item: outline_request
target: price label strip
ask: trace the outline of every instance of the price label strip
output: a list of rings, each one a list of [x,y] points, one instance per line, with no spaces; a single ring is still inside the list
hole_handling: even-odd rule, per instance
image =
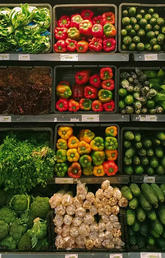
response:
[[[139,119],[136,120],[143,121],[157,121],[157,116],[155,115],[139,115],[138,119],[139,117]]]
[[[55,183],[58,184],[73,184],[74,183],[74,179],[72,178],[55,178]]]
[[[73,117],[74,118],[70,118],[70,122],[79,122],[79,118]]]
[[[78,61],[78,54],[60,54],[60,61]]]
[[[78,254],[67,254],[69,255],[65,255],[65,258],[78,258]]]
[[[56,116],[55,118],[54,116],[54,122],[57,122],[58,121]]]
[[[110,253],[109,258],[123,258],[123,254],[119,253],[120,254],[111,254]]]
[[[28,54],[19,54],[18,59],[20,61],[30,61],[30,55]]]
[[[98,115],[82,115],[82,122],[99,122],[100,120],[100,116]]]
[[[7,54],[3,53],[5,54],[0,54],[0,60],[9,60],[10,58],[9,54]]]
[[[147,61],[157,61],[158,59],[158,55],[156,54],[145,54],[144,56],[144,60]]]
[[[0,122],[11,122],[11,116],[0,116]]]
[[[143,258],[161,258],[162,257],[161,253],[140,253],[140,257]]]
[[[143,182],[146,183],[155,183],[155,177],[153,176],[144,176]]]

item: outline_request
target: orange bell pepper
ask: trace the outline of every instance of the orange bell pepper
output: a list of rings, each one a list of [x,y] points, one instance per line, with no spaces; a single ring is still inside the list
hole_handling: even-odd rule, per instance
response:
[[[72,127],[62,127],[62,126],[58,128],[58,134],[62,139],[67,140],[72,136],[73,132],[73,131]]]
[[[80,132],[79,137],[80,141],[84,141],[88,143],[90,143],[95,136],[94,132],[90,131],[92,130],[86,129],[82,129]]]
[[[68,148],[70,149],[74,148],[78,148],[79,141],[77,137],[73,136],[71,136],[68,141]]]
[[[105,151],[106,157],[107,159],[111,161],[112,160],[116,160],[118,156],[118,151],[116,150],[107,150]]]
[[[105,174],[104,169],[102,165],[98,165],[100,166],[94,166],[93,173],[93,175],[98,177],[99,176],[104,176]]]
[[[115,126],[109,126],[111,127],[107,127],[105,130],[106,137],[107,136],[113,136],[113,137],[117,136],[118,132],[117,127]]]

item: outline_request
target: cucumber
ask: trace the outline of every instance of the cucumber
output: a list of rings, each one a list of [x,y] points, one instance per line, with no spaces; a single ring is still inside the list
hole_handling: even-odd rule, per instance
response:
[[[160,187],[156,184],[151,184],[151,186],[155,194],[160,202],[164,202],[165,198],[164,199],[164,195]]]
[[[136,216],[137,214],[137,220],[141,222],[145,221],[146,217],[146,215],[143,209],[139,207],[137,210]]]
[[[138,202],[137,198],[133,198],[129,203],[129,208],[134,209],[136,209],[138,206]]]
[[[140,225],[136,220],[132,227],[132,229],[134,232],[138,232],[140,229]]]
[[[148,233],[149,229],[147,223],[142,223],[140,226],[140,233],[141,235],[146,237],[147,236],[149,232]]]
[[[151,204],[147,201],[143,194],[140,194],[139,199],[140,204],[142,208],[146,211],[150,211],[152,208]]]
[[[158,207],[158,201],[157,197],[154,192],[152,188],[149,184],[142,184],[141,187],[141,189],[145,197],[149,202],[151,204],[156,208]]]
[[[159,214],[159,217],[162,224],[165,225],[165,206],[161,206],[159,209],[159,213],[158,211]]]
[[[156,233],[155,234],[155,235],[159,235],[159,236],[163,234],[163,225],[158,221],[160,220],[156,220],[156,221],[152,223],[152,232]]]
[[[151,221],[155,221],[157,218],[156,212],[153,210],[147,213],[149,214],[147,215],[148,217]]]
[[[137,238],[134,236],[133,236],[129,238],[129,242],[131,246],[135,246],[137,243]]]
[[[161,249],[163,251],[165,251],[165,239],[161,238],[159,238],[159,240],[158,238],[156,242],[157,244]]]
[[[165,197],[165,184],[161,184],[160,187]]]
[[[130,185],[130,188],[134,196],[136,196],[136,197],[140,195],[141,191],[138,185],[133,183]]]
[[[124,197],[129,200],[132,200],[133,196],[131,191],[129,187],[128,186],[124,186],[121,188],[121,192],[123,196]]]
[[[135,222],[135,215],[134,211],[128,209],[126,213],[127,223],[127,225],[132,226]]]
[[[155,239],[153,237],[149,237],[147,242],[148,242],[149,247],[150,246],[154,246],[155,244]]]
[[[146,238],[142,236],[139,236],[138,239],[138,248],[141,249],[145,247],[146,245],[146,241],[145,243],[146,239]]]

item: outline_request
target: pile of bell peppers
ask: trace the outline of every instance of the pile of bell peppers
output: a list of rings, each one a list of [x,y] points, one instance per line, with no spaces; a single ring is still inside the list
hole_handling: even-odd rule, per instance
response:
[[[114,75],[113,69],[110,67],[102,67],[96,74],[96,70],[93,74],[91,70],[81,70],[76,72],[74,78],[74,83],[71,87],[70,82],[66,81],[60,81],[56,87],[56,94],[59,99],[56,103],[56,110],[63,112],[65,111],[76,112],[80,110],[87,111],[101,112],[104,111],[109,112],[113,112],[115,108],[115,103],[113,99],[113,91],[115,87],[115,83],[113,79]]]
[[[116,163],[118,156],[118,142],[117,138],[118,132],[118,128],[114,125],[105,128],[104,137],[98,136],[95,134],[94,130],[86,129],[82,129],[75,135],[72,127],[66,126],[60,126],[58,129],[58,138],[56,144],[56,155],[55,176],[59,177],[63,177],[67,175],[73,178],[78,178],[82,175],[87,176],[111,176],[115,175],[118,171],[118,167]]]
[[[75,52],[84,53],[88,51],[97,52],[105,51],[106,52],[111,52],[115,50],[116,46],[116,42],[115,38],[117,31],[115,25],[115,14],[111,11],[103,13],[100,15],[94,16],[94,12],[88,9],[84,9],[79,13],[74,14],[70,16],[66,15],[61,16],[57,21],[56,26],[54,31],[54,35],[56,42],[54,45],[54,51],[59,53],[70,52]]]

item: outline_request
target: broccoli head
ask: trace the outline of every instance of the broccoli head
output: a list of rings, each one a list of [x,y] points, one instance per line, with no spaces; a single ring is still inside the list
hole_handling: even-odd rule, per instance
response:
[[[15,221],[16,217],[16,216],[15,212],[7,207],[4,207],[0,209],[0,219],[4,221],[8,224],[9,224]]]
[[[0,240],[4,239],[8,234],[9,227],[7,223],[1,220],[0,221]]]
[[[47,250],[49,246],[48,242],[46,238],[45,238],[41,240],[38,240],[38,242],[34,249],[36,251],[46,251]]]
[[[14,195],[11,199],[9,205],[10,203],[10,208],[14,210],[17,214],[21,214],[22,213],[26,210],[29,209],[30,201],[30,196],[22,194],[18,195],[20,194],[16,195]]]
[[[27,251],[25,250],[30,251],[32,247],[31,240],[31,239],[28,233],[26,232],[21,238],[18,244],[18,249],[21,251]]]
[[[43,219],[47,219],[46,218],[50,210],[49,199],[48,197],[36,197],[32,203],[30,209],[30,214],[33,219],[34,219],[38,217]]]
[[[0,190],[0,207],[5,206],[7,202],[8,196],[6,192],[2,190]]]
[[[21,224],[21,223],[19,219],[16,219],[12,224],[10,227],[9,233],[12,238],[17,242],[20,240],[22,235],[26,232],[27,228],[26,224]]]
[[[12,250],[16,249],[16,242],[11,236],[7,236],[7,237],[0,241],[0,246],[7,249]]]

